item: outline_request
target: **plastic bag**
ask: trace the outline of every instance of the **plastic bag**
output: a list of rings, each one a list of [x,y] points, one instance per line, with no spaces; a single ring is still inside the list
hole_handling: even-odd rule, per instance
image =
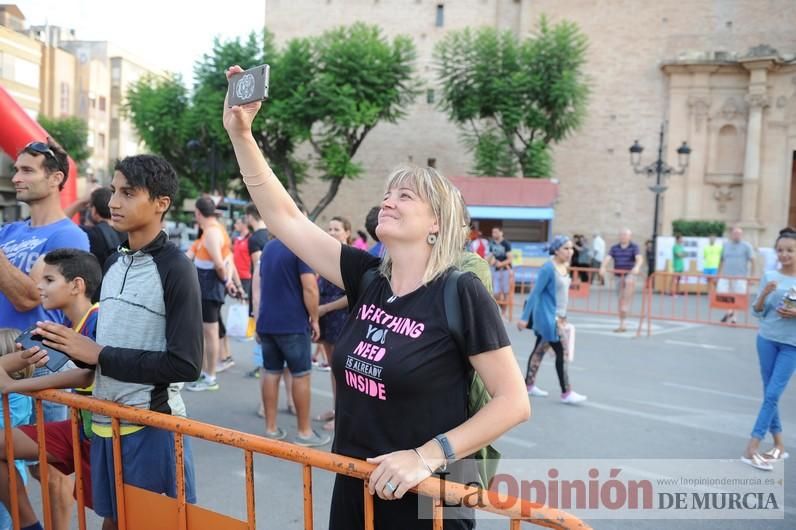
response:
[[[248,337],[249,322],[248,307],[246,304],[234,303],[229,309],[226,326],[227,330],[227,334],[231,337],[244,339]]]

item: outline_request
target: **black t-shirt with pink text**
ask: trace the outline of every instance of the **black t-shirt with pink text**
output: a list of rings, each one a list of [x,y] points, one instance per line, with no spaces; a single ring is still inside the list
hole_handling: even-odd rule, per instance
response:
[[[335,453],[363,459],[398,450],[415,448],[463,423],[468,417],[469,363],[450,335],[444,310],[444,275],[404,296],[394,298],[388,280],[380,275],[361,293],[360,284],[366,270],[379,266],[380,259],[352,247],[342,246],[341,270],[351,313],[337,341],[333,357],[333,368],[337,385]],[[461,305],[466,356],[470,356],[508,346],[510,342],[494,301],[478,278],[471,273],[464,273],[458,284]]]

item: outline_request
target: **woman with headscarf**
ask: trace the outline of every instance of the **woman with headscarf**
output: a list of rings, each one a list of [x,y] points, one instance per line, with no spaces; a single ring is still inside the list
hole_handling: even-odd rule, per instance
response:
[[[587,397],[573,391],[570,385],[566,368],[563,340],[569,288],[571,281],[568,270],[574,249],[573,243],[567,236],[556,236],[551,243],[549,249],[552,258],[541,267],[532,291],[525,304],[521,319],[518,323],[518,329],[532,328],[536,337],[536,343],[528,361],[526,376],[526,385],[529,396],[546,397],[548,393],[535,385],[535,380],[545,353],[549,347],[554,350],[556,357],[556,369],[561,389],[561,402],[568,404],[575,404],[585,401]]]

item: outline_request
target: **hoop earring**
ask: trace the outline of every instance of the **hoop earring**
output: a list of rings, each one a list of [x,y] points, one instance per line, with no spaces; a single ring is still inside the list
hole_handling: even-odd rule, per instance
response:
[[[438,238],[437,234],[433,233],[429,233],[427,237],[427,243],[432,246],[437,242],[437,238]]]

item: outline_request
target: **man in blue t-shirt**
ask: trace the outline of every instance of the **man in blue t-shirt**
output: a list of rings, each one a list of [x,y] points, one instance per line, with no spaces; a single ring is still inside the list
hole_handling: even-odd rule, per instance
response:
[[[0,229],[0,327],[24,330],[34,325],[38,321],[51,321],[63,324],[64,317],[61,311],[47,311],[41,306],[38,285],[43,275],[44,265],[43,256],[48,252],[57,248],[75,248],[88,252],[89,246],[87,235],[65,215],[60,203],[60,193],[68,176],[69,166],[67,154],[57,145],[49,142],[30,142],[19,154],[14,165],[15,173],[12,179],[16,192],[16,199],[27,204],[30,210],[30,219],[7,224]],[[50,465],[48,488],[52,499],[62,498],[60,493],[70,486],[68,478]],[[65,421],[67,417],[67,407],[60,404],[44,401],[43,405],[45,422]],[[43,366],[34,372],[34,376],[51,373]]]
[[[15,173],[12,179],[16,192],[16,199],[27,204],[30,209],[30,219],[7,224],[0,229],[0,327],[9,327],[25,330],[41,320],[48,320],[61,323],[64,317],[59,313],[46,312],[41,306],[37,286],[43,267],[42,256],[52,249],[68,247],[89,251],[87,235],[66,217],[60,203],[60,194],[68,175],[68,159],[65,152],[52,143],[32,142],[21,151],[14,165]]]
[[[638,245],[631,241],[632,232],[626,228],[619,232],[619,243],[611,247],[600,268],[600,276],[604,278],[609,265],[613,261],[613,270],[617,281],[618,291],[619,325],[614,331],[619,333],[626,332],[625,321],[630,308],[635,291],[636,279],[643,264],[643,256],[640,251]]]
[[[262,397],[265,411],[266,429],[265,436],[272,439],[284,439],[286,432],[276,424],[279,381],[286,365],[293,379],[292,391],[297,417],[297,434],[294,442],[299,445],[313,447],[327,444],[330,440],[329,435],[320,435],[311,428],[310,415],[311,340],[317,340],[320,334],[318,320],[319,292],[315,275],[311,269],[288,249],[281,241],[274,239],[267,243],[260,259],[261,294],[256,329],[262,348],[263,365],[265,373],[262,384]]]

